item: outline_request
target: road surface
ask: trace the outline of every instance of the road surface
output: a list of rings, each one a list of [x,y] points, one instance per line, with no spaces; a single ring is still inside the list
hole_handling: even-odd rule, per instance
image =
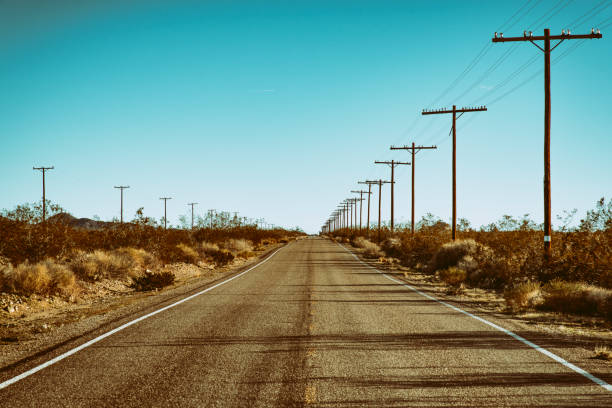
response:
[[[0,390],[0,407],[172,406],[176,407],[287,406],[354,407],[369,406],[492,406],[612,407],[612,393],[591,380],[503,332],[400,285],[362,263],[339,244],[318,238],[295,241],[277,252],[264,263],[226,283],[133,324],[87,346],[88,337],[0,373],[0,382],[15,381]],[[611,383],[610,363],[594,362],[587,373]],[[84,344],[84,348],[17,381],[14,377]],[[541,335],[535,342],[546,349],[555,345]]]

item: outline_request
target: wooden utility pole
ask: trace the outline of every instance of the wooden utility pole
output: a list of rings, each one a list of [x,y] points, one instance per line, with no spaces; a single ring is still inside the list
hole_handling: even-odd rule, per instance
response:
[[[578,35],[571,34],[570,30],[562,30],[561,35],[550,35],[550,29],[546,28],[543,36],[533,36],[532,32],[523,31],[523,37],[512,37],[504,38],[502,33],[495,33],[492,42],[507,42],[528,41],[544,52],[544,59],[545,71],[544,80],[545,102],[544,135],[544,179],[543,183],[544,191],[544,256],[546,260],[550,260],[551,252],[551,237],[552,233],[551,212],[551,182],[550,159],[550,140],[551,118],[550,56],[551,52],[565,40],[576,39],[601,39],[602,35],[599,29],[596,30],[592,29],[590,34]],[[551,49],[551,40],[560,40],[554,45]],[[534,41],[544,41],[543,48]]]
[[[126,189],[131,188],[128,186],[114,186],[114,188],[119,189],[120,189],[121,202],[120,213],[120,223],[123,224],[123,193],[124,189]]]
[[[359,203],[360,201],[359,220],[359,226],[360,232],[362,229],[362,210],[364,198],[363,200],[363,194],[371,194],[371,191],[365,191],[361,190],[355,191],[356,190],[351,190],[352,193],[356,193],[360,194]],[[369,195],[368,197],[368,202],[369,200]]]
[[[42,201],[43,207],[42,222],[44,223],[46,219],[46,201],[45,180],[45,175],[46,171],[54,169],[54,165],[49,167],[33,167],[33,170],[38,170],[42,172]]]
[[[164,229],[167,229],[167,200],[172,199],[171,197],[163,197],[159,199],[162,200],[164,200]]]
[[[193,202],[195,203],[188,203],[187,205],[191,206],[191,228],[193,231],[194,225],[194,206],[198,204],[199,203]]]
[[[366,181],[366,183],[368,183],[377,184],[379,188],[378,201],[378,237],[380,241],[381,223],[381,210],[382,192],[381,194],[382,189],[382,185],[385,184],[392,183],[389,181],[384,181],[381,179],[373,181]]]
[[[471,112],[488,111],[485,106],[470,108],[465,108],[457,109],[454,104],[452,110],[443,109],[435,110],[423,110],[422,115],[443,114],[447,114],[452,113],[452,141],[453,145],[452,152],[452,240],[456,240],[456,120],[467,112]],[[461,114],[457,118],[457,113]]]
[[[358,181],[358,184],[367,184],[368,186],[368,197],[367,216],[367,229],[369,232],[370,228],[370,199],[372,192],[371,193],[371,188],[372,184],[376,184],[379,182],[373,181]]]
[[[392,150],[410,150],[412,155],[412,169],[411,195],[412,199],[411,214],[411,233],[414,234],[415,226],[415,154],[419,151],[425,149],[437,149],[437,146],[415,146],[414,141],[411,146],[396,147],[392,146],[389,148]]]
[[[395,182],[394,177],[394,170],[396,166],[401,165],[409,165],[412,163],[406,162],[399,162],[393,160],[389,161],[375,161],[375,164],[386,164],[390,166],[391,170],[391,213],[390,228],[392,232],[394,229],[394,186]]]

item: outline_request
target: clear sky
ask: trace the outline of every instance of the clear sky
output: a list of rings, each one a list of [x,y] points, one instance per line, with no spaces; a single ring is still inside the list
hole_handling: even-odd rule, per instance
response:
[[[529,43],[490,44],[495,30],[512,37],[530,29],[539,35],[546,26],[556,33],[567,27],[577,34],[601,27],[603,40],[567,41],[552,53],[552,215],[575,208],[584,214],[601,196],[612,197],[612,140],[609,129],[612,63],[612,1],[591,0],[469,1],[228,1],[83,1],[0,0],[0,209],[41,199],[41,176],[31,166],[55,165],[47,178],[47,197],[79,217],[111,218],[119,215],[119,183],[132,186],[125,194],[125,214],[130,220],[138,206],[149,216],[163,217],[162,195],[174,197],[167,204],[171,223],[188,212],[187,202],[195,201],[200,215],[209,208],[232,211],[287,227],[299,226],[314,233],[340,201],[349,196],[359,179],[389,177],[389,170],[373,160],[409,160],[408,152],[389,152],[390,144],[437,144],[439,149],[417,154],[417,219],[428,211],[447,220],[450,216],[451,169],[450,116],[420,116],[422,108],[488,104],[489,112],[466,114],[458,123],[458,214],[477,226],[497,220],[503,213],[518,216],[529,212],[538,223],[542,220],[543,136],[543,53]],[[397,170],[396,222],[410,220],[410,168],[405,166]],[[384,187],[383,217],[389,219],[389,189]]]

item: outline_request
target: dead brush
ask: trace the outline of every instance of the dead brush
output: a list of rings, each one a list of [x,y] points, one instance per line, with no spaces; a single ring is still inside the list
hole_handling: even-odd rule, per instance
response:
[[[77,252],[69,264],[71,270],[81,279],[87,281],[98,281],[103,279],[118,278],[122,279],[130,276],[135,273],[136,261],[129,255],[123,252],[115,251],[109,252],[97,250],[92,253]]]
[[[156,272],[147,271],[141,276],[135,277],[131,279],[133,280],[132,287],[137,291],[147,291],[160,289],[173,284],[175,279],[175,275],[171,272],[167,271]]]
[[[594,350],[594,358],[608,361],[612,361],[612,349],[604,345],[599,345],[601,346],[596,346]]]
[[[527,282],[523,282],[508,288],[504,292],[504,297],[508,308],[514,311],[518,311],[533,307],[541,302],[541,286],[539,282],[533,282],[529,281]]]
[[[458,288],[464,283],[467,278],[467,272],[457,267],[452,266],[445,269],[439,270],[437,273],[440,280],[454,288]]]
[[[230,239],[224,243],[223,247],[233,253],[249,252],[253,250],[253,242],[243,239]]]
[[[363,255],[367,258],[379,258],[384,257],[385,254],[377,244],[370,241],[363,237],[357,237],[353,242],[357,247],[363,249]]]
[[[431,261],[431,267],[432,271],[441,270],[446,269],[453,266],[457,266],[460,261],[467,255],[472,255],[477,252],[479,245],[474,239],[465,239],[446,243],[440,247]]]
[[[612,290],[597,287],[578,282],[569,282],[561,280],[554,280],[543,286],[543,301],[539,308],[545,310],[575,314],[592,316],[601,315],[609,319],[611,315],[609,308],[612,303]]]
[[[0,289],[5,292],[27,295],[37,294],[40,295],[48,295],[55,294],[67,296],[71,296],[76,295],[79,291],[75,276],[66,266],[59,264],[49,259],[44,261],[33,264],[26,262],[21,264],[14,268],[9,265],[4,267],[0,276]]]

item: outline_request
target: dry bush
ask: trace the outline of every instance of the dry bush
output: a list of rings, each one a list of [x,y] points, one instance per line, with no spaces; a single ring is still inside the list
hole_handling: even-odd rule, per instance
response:
[[[382,250],[384,251],[387,256],[394,258],[400,258],[403,256],[404,252],[401,239],[393,237],[384,240],[381,245]]]
[[[210,242],[202,241],[204,242],[199,243],[197,248],[200,253],[205,254],[207,250],[208,251],[217,251],[220,249],[218,245]]]
[[[256,253],[252,251],[242,251],[236,255],[236,257],[246,259],[251,258],[256,256]]]
[[[561,280],[554,280],[543,286],[543,302],[540,307],[545,310],[560,312],[594,316],[601,315],[608,318],[611,317],[609,308],[612,303],[612,290],[609,290],[577,282],[569,282]]]
[[[379,258],[385,256],[381,249],[377,244],[370,241],[362,237],[356,237],[353,242],[356,246],[364,250],[363,254],[368,258]]]
[[[452,286],[457,287],[464,283],[467,278],[467,272],[457,267],[452,266],[445,269],[440,270],[437,272],[440,279],[447,284]]]
[[[168,271],[156,272],[145,271],[145,272],[142,276],[134,277],[132,286],[135,290],[140,291],[147,291],[159,289],[170,285],[174,283],[175,277],[173,273]]]
[[[9,265],[5,265],[0,272],[0,288],[2,291],[27,295],[36,294],[43,295],[56,294],[69,296],[77,293],[79,289],[74,274],[66,267],[50,259],[34,264],[27,262],[21,264],[14,268]]]
[[[120,248],[115,251],[119,254],[127,256],[131,258],[138,267],[144,270],[148,269],[152,269],[159,266],[159,261],[154,255],[143,249],[129,247],[127,248]]]
[[[224,248],[234,253],[248,252],[253,250],[253,242],[243,239],[230,239],[223,244]]]
[[[200,254],[208,260],[214,263],[219,266],[225,265],[233,261],[234,256],[231,252],[226,249],[219,249],[218,245],[207,242],[201,242],[198,246],[198,250]]]
[[[596,346],[594,352],[594,358],[599,359],[610,361],[612,361],[612,351],[609,347],[605,346]]]
[[[103,279],[118,278],[125,278],[134,274],[137,263],[128,253],[119,251],[106,252],[106,251],[97,250],[91,253],[77,252],[69,265],[71,270],[81,279],[87,281],[98,281]]]
[[[539,282],[529,282],[523,282],[507,288],[504,292],[504,298],[509,309],[517,311],[532,307],[537,305],[541,298],[541,286]]]
[[[445,269],[453,266],[457,266],[460,261],[466,256],[475,254],[479,248],[479,244],[472,239],[466,239],[445,243],[447,244],[442,245],[436,253],[431,261],[431,268],[433,271]]]

